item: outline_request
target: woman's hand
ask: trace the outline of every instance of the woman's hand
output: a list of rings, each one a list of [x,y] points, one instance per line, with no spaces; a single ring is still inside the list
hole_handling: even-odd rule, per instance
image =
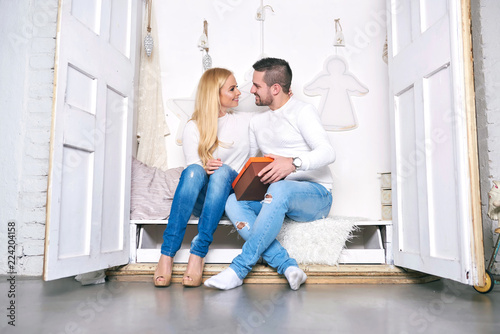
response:
[[[216,170],[223,165],[223,164],[220,159],[209,159],[205,166],[205,169],[208,175],[210,175],[214,173],[215,171]]]

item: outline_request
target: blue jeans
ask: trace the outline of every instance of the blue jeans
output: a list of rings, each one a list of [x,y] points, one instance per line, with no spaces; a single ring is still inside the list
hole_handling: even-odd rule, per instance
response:
[[[191,164],[183,171],[175,193],[167,226],[163,235],[163,243],[161,247],[161,253],[168,256],[173,257],[180,248],[185,234],[187,224],[192,214],[199,217],[198,228],[198,233],[192,241],[190,251],[190,253],[201,257],[205,257],[208,251],[209,246],[213,240],[213,235],[224,212],[224,207],[227,199],[232,190],[231,184],[237,175],[237,172],[227,165],[220,166],[212,175],[208,175],[201,165]]]
[[[312,221],[326,217],[330,210],[332,202],[332,194],[323,186],[314,182],[302,181],[291,181],[283,180],[271,184],[264,200],[260,202],[256,201],[237,201],[234,194],[229,196],[226,206],[226,214],[235,226],[239,233],[246,241],[243,246],[241,254],[234,258],[230,266],[236,273],[240,279],[244,279],[261,256],[271,266],[277,269],[279,274],[283,274],[289,266],[297,266],[297,262],[287,252],[276,239],[282,226],[285,216],[299,222]],[[304,240],[304,242],[314,242],[311,240]]]

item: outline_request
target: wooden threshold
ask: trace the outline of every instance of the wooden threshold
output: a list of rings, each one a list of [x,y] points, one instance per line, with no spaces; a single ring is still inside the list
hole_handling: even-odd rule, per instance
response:
[[[434,276],[389,265],[340,265],[336,266],[316,265],[299,265],[307,274],[307,284],[413,284],[426,283],[439,280],[439,277]],[[156,268],[156,263],[136,263],[109,269],[106,273],[109,280],[135,282],[152,282],[154,272]],[[245,279],[243,283],[264,284],[287,284],[287,280],[283,275],[279,275],[273,268],[265,265],[257,264]],[[227,268],[229,264],[206,264],[204,268],[203,277],[203,281]],[[172,280],[173,283],[181,283],[183,274],[186,268],[186,264],[174,264]]]

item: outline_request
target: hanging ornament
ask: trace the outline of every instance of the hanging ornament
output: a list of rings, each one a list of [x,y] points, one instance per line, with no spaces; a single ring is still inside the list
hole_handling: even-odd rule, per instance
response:
[[[256,15],[256,20],[259,21],[265,21],[265,16],[266,14],[265,9],[267,8],[271,9],[272,12],[274,12],[273,8],[269,5],[265,5],[264,7],[261,3],[261,5],[258,9]]]
[[[340,19],[341,18],[333,20],[335,21],[335,40],[333,45],[337,47],[345,47],[345,43],[344,36],[342,31],[342,27],[340,23]]]
[[[147,4],[148,6],[148,22],[147,33],[144,39],[144,45],[146,53],[148,57],[151,56],[153,49],[154,43],[153,39],[151,35],[151,14],[152,0],[148,0]]]
[[[308,96],[321,96],[320,103],[318,109],[323,127],[328,131],[344,131],[356,129],[359,125],[355,108],[351,100],[352,97],[360,97],[366,95],[369,91],[368,87],[363,84],[354,74],[349,71],[349,66],[346,59],[340,56],[332,55],[325,60],[323,71],[317,74],[313,80],[305,85],[303,91]]]
[[[208,30],[208,24],[206,20],[204,20],[204,24],[203,33],[200,37],[198,43],[198,47],[199,47],[201,51],[205,51],[205,55],[203,56],[202,61],[203,67],[205,71],[210,68],[212,67],[212,60],[210,54],[209,56],[209,51]]]
[[[261,59],[266,57],[266,55],[264,52],[264,24],[266,17],[266,9],[270,9],[274,14],[274,12],[273,8],[269,5],[263,5],[263,0],[260,1],[260,6],[257,10],[255,18],[258,21],[260,21],[261,39],[261,52],[260,57]]]
[[[204,32],[200,37],[198,43],[198,47],[199,47],[201,51],[203,51],[209,48],[208,38],[206,34]]]
[[[144,45],[146,53],[148,57],[151,56],[154,44],[153,38],[152,37],[150,33],[150,31],[149,30],[144,40]]]
[[[386,35],[385,42],[383,47],[383,51],[382,58],[383,60],[387,65],[388,61],[388,46],[387,37]]]
[[[204,70],[210,69],[212,66],[212,60],[210,56],[207,51],[202,60]]]

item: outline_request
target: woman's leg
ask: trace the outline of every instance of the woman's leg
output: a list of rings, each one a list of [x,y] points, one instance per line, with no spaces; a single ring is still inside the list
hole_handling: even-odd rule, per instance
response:
[[[173,257],[168,256],[161,254],[155,271],[153,281],[154,279],[154,285],[160,287],[166,287],[170,285],[171,279],[171,275],[173,267]]]
[[[213,235],[223,214],[226,200],[232,189],[231,184],[237,174],[231,167],[224,165],[216,170],[209,178],[207,186],[203,189],[196,205],[196,212],[201,199],[203,203],[198,223],[198,234],[193,240],[191,244],[190,255],[185,274],[183,278],[183,285],[195,287],[201,284],[204,261],[206,255],[209,247],[213,240]]]
[[[192,240],[190,253],[202,258],[206,256],[209,247],[213,240],[213,235],[224,212],[226,201],[232,189],[231,184],[238,174],[232,168],[226,165],[224,165],[219,168],[211,175],[209,177],[205,195],[205,199],[198,223],[198,235]]]
[[[208,177],[204,169],[199,165],[194,164],[189,166],[182,172],[180,180],[175,192],[170,215],[167,226],[163,235],[163,243],[161,247],[161,254],[168,256],[173,258],[180,247],[184,236],[187,224],[192,213],[196,202],[199,196],[201,191],[208,181]]]

